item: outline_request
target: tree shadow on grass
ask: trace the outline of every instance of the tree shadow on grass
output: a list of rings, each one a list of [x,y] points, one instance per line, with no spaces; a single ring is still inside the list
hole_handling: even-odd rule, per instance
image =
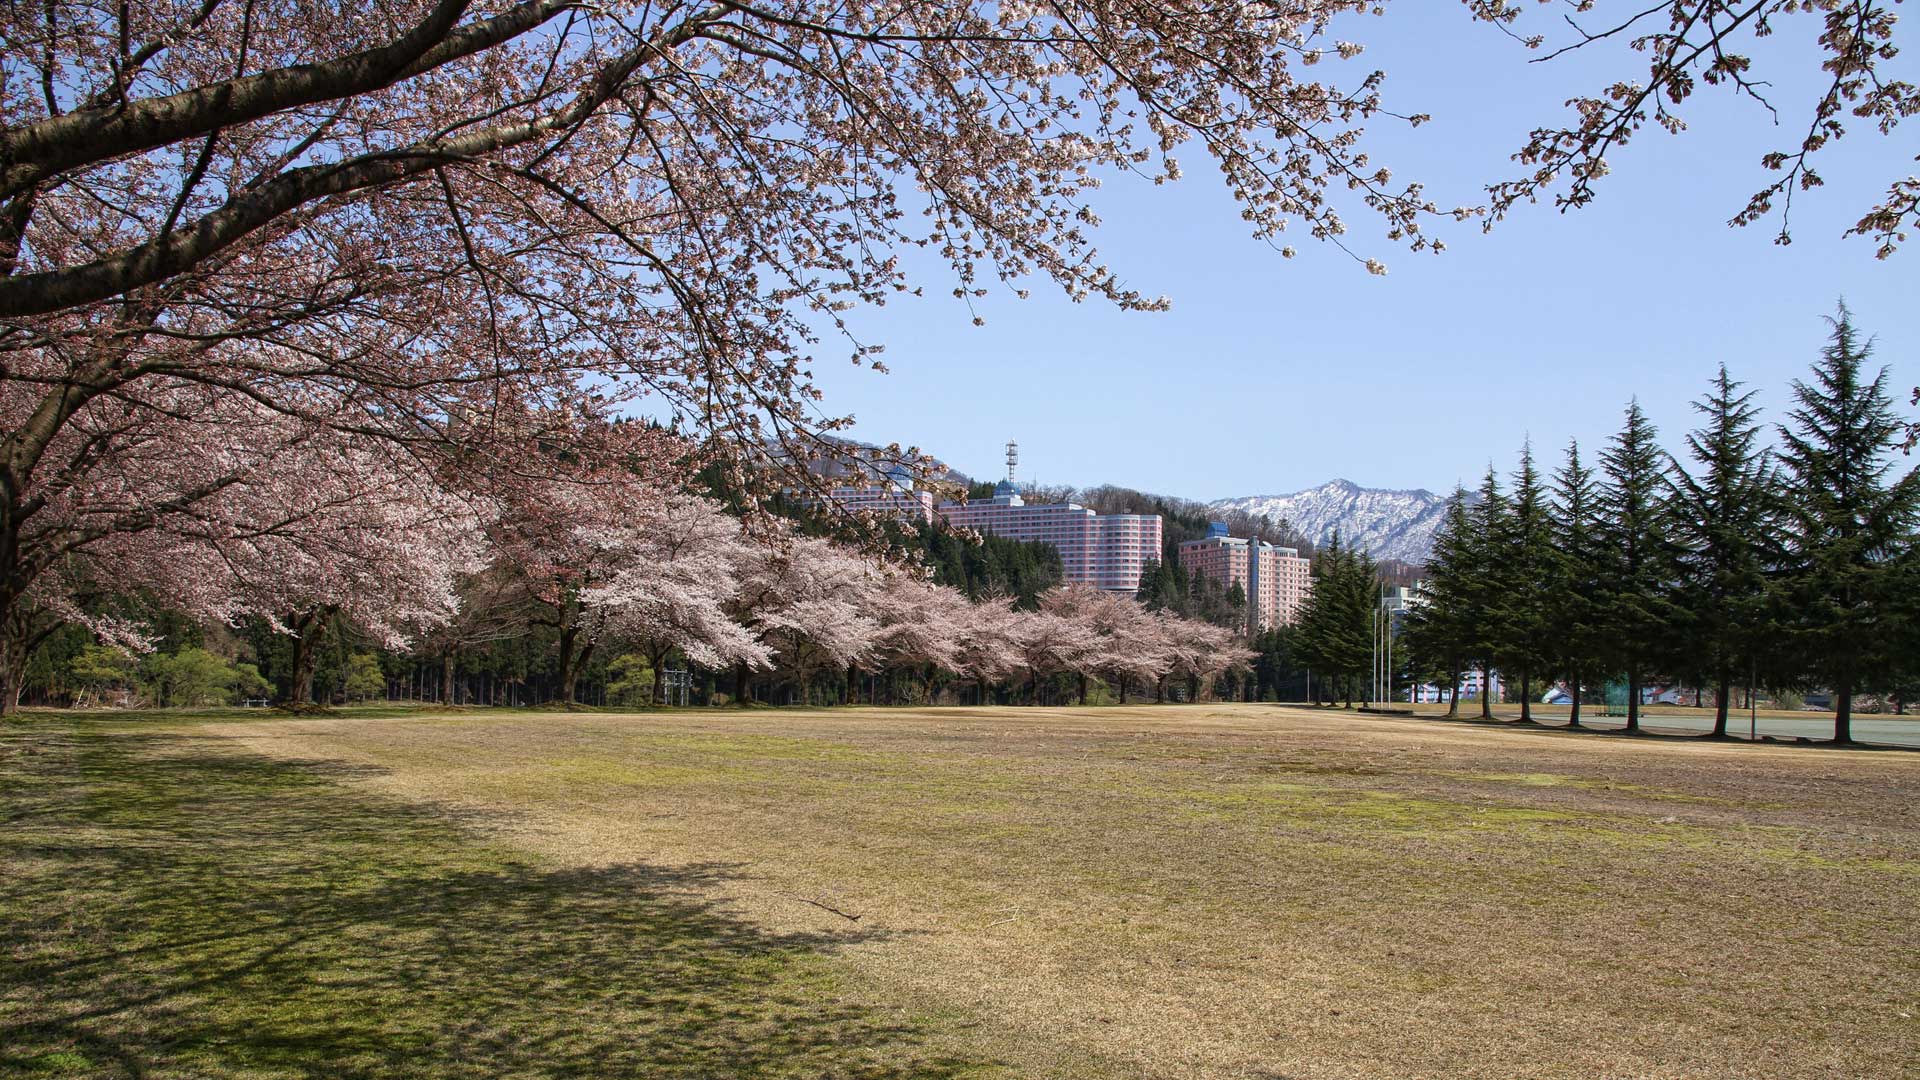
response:
[[[0,738],[0,1074],[92,1076],[563,1077],[960,1077],[994,1069],[935,1053],[930,1022],[858,1002],[823,951],[856,936],[774,935],[713,910],[697,892],[734,872],[731,867],[554,869],[490,844],[455,815],[357,792],[319,766],[208,750],[194,737],[39,732]]]

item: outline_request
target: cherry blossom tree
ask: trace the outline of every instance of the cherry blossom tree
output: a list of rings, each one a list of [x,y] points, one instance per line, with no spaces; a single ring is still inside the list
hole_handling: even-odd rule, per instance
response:
[[[1199,701],[1202,688],[1222,673],[1251,664],[1257,654],[1246,646],[1237,631],[1160,612],[1158,616],[1162,624],[1161,639],[1167,651],[1168,664],[1157,684],[1158,696],[1164,700],[1164,679],[1166,675],[1184,676],[1187,680],[1189,701]]]
[[[1090,638],[1073,669],[1079,677],[1079,699],[1085,704],[1089,673],[1102,672],[1113,678],[1123,704],[1129,682],[1136,678],[1155,683],[1172,661],[1162,634],[1163,624],[1129,595],[1104,591],[1084,584],[1070,582],[1050,590],[1041,597],[1041,610],[1076,621]]]
[[[801,686],[821,670],[840,670],[867,661],[879,630],[879,622],[870,612],[870,598],[879,583],[880,570],[868,556],[817,537],[775,536],[760,542],[745,566],[734,603],[735,617],[754,630],[760,641],[773,651],[776,665]],[[736,664],[736,697],[747,701],[750,690],[745,663]]]
[[[633,424],[583,424],[562,436],[524,443],[520,454],[489,460],[485,468],[461,473],[461,482],[494,492],[499,511],[489,531],[500,567],[517,579],[533,624],[552,629],[556,638],[560,702],[574,704],[578,676],[600,644],[606,610],[587,602],[589,593],[641,565],[649,555],[650,540],[636,522],[663,522],[666,506],[685,477],[690,447],[666,433]],[[592,452],[577,456],[576,447],[590,438]]]
[[[1099,644],[1097,636],[1086,623],[1068,615],[1044,609],[1037,611],[1016,613],[1015,634],[1019,643],[1021,668],[1028,674],[1030,702],[1039,704],[1041,680],[1059,674],[1084,672],[1092,661]]]
[[[1853,123],[1886,136],[1920,110],[1920,86],[1886,73],[1896,54],[1897,0],[1669,0],[1647,4],[1583,0],[1538,33],[1529,33],[1523,0],[1465,0],[1475,16],[1500,26],[1547,59],[1614,48],[1624,66],[1639,66],[1595,91],[1569,100],[1570,120],[1535,128],[1515,158],[1530,170],[1522,176],[1489,186],[1489,226],[1516,206],[1549,194],[1562,209],[1579,208],[1596,198],[1598,181],[1611,171],[1611,157],[1649,127],[1677,134],[1688,126],[1680,111],[1703,85],[1740,96],[1786,125],[1794,140],[1766,152],[1756,164],[1774,175],[1729,219],[1740,227],[1778,216],[1777,244],[1790,243],[1793,196],[1824,185],[1816,157],[1848,134]],[[1760,40],[1776,35],[1802,35],[1808,47],[1800,55],[1818,62],[1819,95],[1803,112],[1795,102],[1775,102],[1775,80],[1754,66]],[[1893,179],[1880,201],[1867,209],[1847,233],[1872,238],[1880,258],[1889,258],[1920,220],[1920,175]]]
[[[815,411],[815,324],[844,329],[843,312],[912,287],[897,253],[924,245],[947,259],[958,295],[1032,274],[1130,308],[1161,306],[1125,287],[1092,248],[1088,194],[1111,169],[1177,176],[1174,147],[1195,142],[1216,158],[1261,235],[1275,235],[1290,219],[1329,239],[1346,230],[1327,193],[1348,188],[1418,247],[1430,208],[1416,186],[1394,187],[1358,150],[1359,125],[1380,110],[1373,79],[1342,87],[1296,78],[1300,63],[1339,52],[1320,39],[1332,15],[1366,6],[1351,0],[1186,11],[950,3],[577,3],[572,0],[391,0],[374,13],[278,0],[180,6],[135,0],[112,8],[59,2],[0,11],[0,625],[62,551],[101,529],[143,529],[243,480],[244,466],[151,483],[137,463],[155,448],[182,460],[227,437],[220,417],[249,408],[440,453],[477,472],[561,464],[576,456],[523,454],[529,442],[573,440],[594,424],[527,427],[539,417],[604,419],[641,397],[739,448],[792,443],[837,423]],[[54,505],[113,492],[117,513],[77,518]],[[878,349],[848,341],[856,361]]]
[[[439,658],[440,666],[439,700],[448,704],[456,701],[455,669],[458,658],[466,651],[494,643],[517,639],[528,633],[530,614],[529,605],[518,575],[497,561],[463,577],[457,586],[458,608],[444,624],[430,628],[416,646],[416,652]]]
[[[966,608],[959,632],[956,673],[973,679],[976,689],[976,704],[989,704],[989,685],[1012,675],[1020,669],[1022,662],[1019,613],[1014,611],[1010,598],[988,595]]]
[[[652,702],[664,702],[665,664],[676,649],[690,661],[712,669],[725,669],[740,664],[763,669],[771,664],[771,650],[733,616],[733,607],[741,588],[741,571],[756,555],[742,535],[741,521],[726,515],[715,501],[692,496],[669,496],[659,506],[623,522],[609,545],[623,551],[622,565],[607,582],[586,587],[579,598],[603,631],[636,643],[653,670]]]
[[[343,621],[390,648],[404,647],[423,630],[445,623],[457,611],[456,581],[483,559],[480,513],[437,486],[410,461],[396,460],[390,444],[348,442],[327,429],[286,431],[290,422],[271,420],[241,430],[264,440],[265,452],[243,441],[225,450],[235,460],[172,465],[189,476],[210,471],[243,477],[195,502],[193,513],[165,516],[143,529],[104,530],[89,543],[70,546],[65,557],[36,580],[33,598],[47,613],[86,626],[108,642],[134,650],[146,649],[145,626],[107,606],[83,606],[75,601],[100,582],[113,582],[120,595],[143,592],[188,615],[222,623],[255,614],[296,639],[291,696],[295,703],[311,700],[314,651],[331,622]]]
[[[930,583],[923,576],[904,569],[894,569],[884,574],[866,597],[866,608],[876,624],[866,658],[848,666],[848,702],[855,700],[856,672],[863,666],[876,670],[892,667],[907,667],[918,672],[925,697],[931,702],[933,675],[938,671],[961,672],[964,637],[972,616],[972,603],[958,590]]]

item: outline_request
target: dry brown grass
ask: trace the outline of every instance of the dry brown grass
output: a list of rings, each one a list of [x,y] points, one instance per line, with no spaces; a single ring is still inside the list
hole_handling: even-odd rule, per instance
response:
[[[1237,1077],[1920,1077],[1920,822],[1920,755],[1591,738],[1239,705],[1048,710],[880,710],[299,720],[198,729],[275,756],[349,762],[380,793],[479,812],[506,842],[567,866],[739,864],[715,899],[768,932],[863,932],[839,954],[859,983],[922,1013],[949,1017],[957,1046],[1010,1064],[1015,1075]]]

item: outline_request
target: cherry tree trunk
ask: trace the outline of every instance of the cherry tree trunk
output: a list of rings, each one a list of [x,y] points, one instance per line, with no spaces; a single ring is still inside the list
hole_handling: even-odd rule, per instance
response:
[[[289,695],[290,703],[296,706],[313,703],[313,687],[318,647],[325,633],[330,613],[316,610],[297,617],[292,623],[295,632],[294,665]]]
[[[572,702],[577,674],[577,667],[575,659],[578,631],[577,626],[567,625],[560,630],[558,642],[558,680],[560,688],[560,701],[567,704]]]
[[[14,620],[10,617],[5,619],[4,627],[0,629],[0,715],[12,715],[18,710],[22,694],[28,655],[25,635],[18,632],[12,624]]]
[[[846,671],[845,690],[845,703],[851,705],[859,703],[858,694],[858,670],[855,665],[849,664]]]
[[[441,699],[443,704],[454,704],[454,678],[455,658],[454,651],[450,648],[443,652],[441,678]]]
[[[1124,705],[1128,703],[1129,681],[1125,676],[1120,676],[1117,680],[1119,693],[1118,694],[1119,704]]]
[[[1089,678],[1085,673],[1081,673],[1078,677],[1078,704],[1083,706],[1087,703],[1089,682]]]
[[[35,650],[63,624],[37,611],[24,598],[25,580],[11,579],[0,585],[0,716],[16,713],[22,701],[28,664]]]
[[[587,664],[596,647],[594,643],[589,643],[579,649],[577,657],[563,669],[562,690],[562,700],[565,705],[572,705],[576,703],[576,688],[580,672]]]
[[[1164,704],[1166,700],[1166,688],[1167,676],[1161,675],[1156,682],[1156,703],[1160,704]]]
[[[751,685],[749,679],[748,666],[744,661],[736,664],[734,676],[734,698],[736,704],[743,704],[751,701]]]

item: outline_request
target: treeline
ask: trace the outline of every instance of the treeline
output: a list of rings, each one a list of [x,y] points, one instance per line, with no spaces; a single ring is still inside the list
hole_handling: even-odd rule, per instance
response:
[[[1636,401],[1627,407],[1623,427],[1594,460],[1573,444],[1549,475],[1526,446],[1506,483],[1490,468],[1475,498],[1456,490],[1428,567],[1424,602],[1408,619],[1404,644],[1410,663],[1401,675],[1447,688],[1456,713],[1463,671],[1499,672],[1518,692],[1524,721],[1537,688],[1557,681],[1568,686],[1577,727],[1581,702],[1607,683],[1625,683],[1627,729],[1638,729],[1644,688],[1660,681],[1699,688],[1716,701],[1715,736],[1725,736],[1735,688],[1781,692],[1820,689],[1833,693],[1836,741],[1847,742],[1856,699],[1870,693],[1902,707],[1920,681],[1920,569],[1914,528],[1920,517],[1920,477],[1901,463],[1908,428],[1895,413],[1886,370],[1867,371],[1870,350],[1843,307],[1811,377],[1791,383],[1792,408],[1771,446],[1754,396],[1722,368],[1695,407],[1701,424],[1686,435],[1684,461],[1660,449],[1656,430]]]
[[[411,618],[403,645],[368,631],[365,619],[413,569],[397,565],[388,580],[358,574],[324,602],[278,616],[249,615],[227,624],[181,614],[149,594],[114,598],[116,617],[145,627],[147,650],[101,643],[83,624],[58,626],[38,644],[27,672],[31,703],[194,706],[269,699],[294,705],[400,698],[462,705],[645,704],[683,698],[668,675],[686,673],[684,700],[694,703],[1083,703],[1138,693],[1165,700],[1172,684],[1190,701],[1211,692],[1218,676],[1251,658],[1231,631],[1064,581],[1057,552],[1049,545],[959,535],[929,524],[886,523],[884,551],[855,522],[773,499],[779,514],[752,520],[725,500],[657,486],[614,470],[591,486],[530,489],[501,500],[476,528],[441,609]],[[419,554],[396,532],[397,549]]]

